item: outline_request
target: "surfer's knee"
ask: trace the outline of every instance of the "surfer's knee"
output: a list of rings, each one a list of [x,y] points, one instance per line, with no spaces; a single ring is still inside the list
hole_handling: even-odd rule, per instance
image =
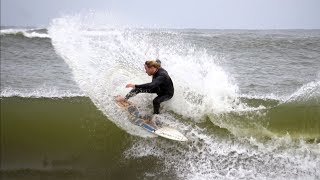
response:
[[[153,101],[153,105],[160,105],[161,102],[160,102],[158,98],[155,98]]]

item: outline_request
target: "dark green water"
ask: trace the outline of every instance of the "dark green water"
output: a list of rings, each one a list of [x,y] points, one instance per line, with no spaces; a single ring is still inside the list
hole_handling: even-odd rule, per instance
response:
[[[144,176],[146,171],[155,171],[160,161],[153,157],[148,157],[132,159],[124,159],[123,152],[135,141],[136,137],[131,136],[117,127],[112,123],[100,112],[96,108],[88,98],[83,97],[60,99],[38,98],[25,98],[11,97],[11,98],[1,98],[1,177],[4,179],[139,179]]]

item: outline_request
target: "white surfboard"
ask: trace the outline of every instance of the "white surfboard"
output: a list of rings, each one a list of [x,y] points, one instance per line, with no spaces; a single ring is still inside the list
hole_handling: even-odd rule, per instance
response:
[[[156,130],[154,133],[162,137],[167,138],[172,140],[181,141],[187,141],[188,139],[181,133],[177,130],[173,128],[169,127],[161,127],[161,128]]]
[[[159,136],[169,139],[179,141],[187,141],[188,139],[181,133],[177,130],[173,128],[169,127],[160,127],[150,119],[150,117],[141,115],[138,109],[132,102],[128,101],[117,101],[115,100],[116,105],[120,108],[125,110],[129,113],[128,116],[128,120],[135,125],[139,126],[144,129]]]

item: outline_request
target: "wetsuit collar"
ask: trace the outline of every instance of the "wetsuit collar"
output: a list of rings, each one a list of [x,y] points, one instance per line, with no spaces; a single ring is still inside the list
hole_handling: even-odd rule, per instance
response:
[[[156,70],[153,75],[153,76],[157,73],[160,68],[156,69]]]

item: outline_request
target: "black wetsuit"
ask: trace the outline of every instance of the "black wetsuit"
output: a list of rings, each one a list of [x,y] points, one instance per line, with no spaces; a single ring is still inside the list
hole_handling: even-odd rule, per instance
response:
[[[130,91],[125,97],[125,99],[128,99],[138,94],[139,93],[156,93],[158,96],[153,100],[154,114],[159,114],[160,104],[161,103],[168,100],[172,98],[174,94],[174,89],[172,81],[166,70],[162,68],[159,68],[157,72],[153,75],[152,81],[153,82],[140,85],[135,85],[135,88]]]

